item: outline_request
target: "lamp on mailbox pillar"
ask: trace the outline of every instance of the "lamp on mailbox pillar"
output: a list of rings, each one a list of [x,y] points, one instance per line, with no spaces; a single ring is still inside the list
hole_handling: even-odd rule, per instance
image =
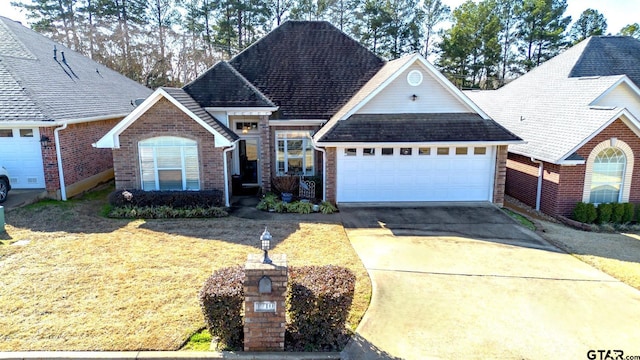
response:
[[[266,264],[271,264],[272,260],[268,258],[268,250],[270,249],[270,245],[272,238],[271,234],[268,231],[266,226],[264,231],[260,237],[261,243],[261,248],[264,252],[264,256],[263,263]]]

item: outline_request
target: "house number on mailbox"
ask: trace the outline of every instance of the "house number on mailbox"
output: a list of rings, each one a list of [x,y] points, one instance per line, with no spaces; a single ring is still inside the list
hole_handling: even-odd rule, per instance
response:
[[[254,302],[254,312],[276,312],[276,302],[274,301],[257,301],[259,302]]]

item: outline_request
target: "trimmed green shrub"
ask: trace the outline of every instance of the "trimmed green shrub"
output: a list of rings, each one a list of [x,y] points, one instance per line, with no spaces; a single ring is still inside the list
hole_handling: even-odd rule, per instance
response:
[[[241,350],[243,347],[243,328],[242,309],[244,298],[244,292],[243,288],[244,278],[244,269],[240,266],[225,268],[216,271],[206,280],[198,295],[199,301],[205,320],[206,325],[212,336],[219,338],[219,349],[232,350]]]
[[[314,266],[293,267],[289,269],[289,288],[287,300],[288,314],[291,322],[287,324],[288,337],[286,344],[288,350],[301,351],[340,351],[346,344],[349,338],[345,325],[354,294],[356,276],[349,269],[332,265]]]
[[[156,219],[177,218],[217,218],[229,216],[228,214],[224,209],[217,207],[207,207],[209,208],[198,207],[182,209],[169,206],[147,206],[143,207],[129,206],[111,208],[108,216],[114,218]]]
[[[200,207],[204,208],[215,207],[224,207],[223,195],[221,191],[217,190],[193,191],[155,191],[133,190],[117,190],[108,195],[109,204],[115,207],[133,206],[138,207],[167,206],[175,208],[189,208]]]
[[[612,208],[612,214],[611,221],[614,223],[618,224],[622,223],[624,215],[624,205],[621,203],[613,203],[611,204]]]
[[[608,203],[603,203],[598,205],[597,210],[598,214],[598,218],[597,219],[599,224],[607,223],[611,221],[613,209],[612,204]]]
[[[629,223],[633,221],[634,219],[634,215],[635,207],[633,203],[624,203],[624,208],[623,223]]]
[[[592,223],[596,220],[597,216],[597,210],[593,204],[580,202],[575,205],[576,206],[573,211],[573,219],[580,222],[585,223]]]

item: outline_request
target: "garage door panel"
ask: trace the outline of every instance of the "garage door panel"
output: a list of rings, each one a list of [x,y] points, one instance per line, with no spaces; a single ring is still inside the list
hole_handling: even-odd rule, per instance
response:
[[[414,148],[411,155],[400,155],[399,148],[394,149],[394,156],[381,156],[381,149],[376,149],[374,156],[363,156],[360,148],[357,152],[358,156],[343,156],[344,152],[339,149],[337,163],[338,172],[337,185],[338,202],[379,202],[412,201],[489,201],[492,190],[494,161],[493,160],[494,149],[488,146],[486,155],[473,155],[473,148],[469,147],[469,155],[456,155],[454,149],[447,155],[437,155],[433,147],[430,155],[418,155],[418,149]]]
[[[0,165],[4,166],[9,172],[12,187],[16,189],[41,188],[45,188],[44,175],[39,130],[35,128],[33,129],[10,129],[10,137],[0,137]]]

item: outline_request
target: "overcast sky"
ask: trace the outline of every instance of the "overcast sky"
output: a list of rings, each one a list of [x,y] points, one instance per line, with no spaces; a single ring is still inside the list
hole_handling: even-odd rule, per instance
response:
[[[607,33],[617,34],[623,26],[636,22],[640,23],[640,0],[567,0],[568,6],[566,15],[571,15],[573,21],[577,20],[582,12],[589,7],[597,10],[604,15],[607,20],[608,26]],[[26,23],[25,16],[10,5],[12,0],[0,0],[0,15]],[[466,0],[442,0],[453,9]]]

